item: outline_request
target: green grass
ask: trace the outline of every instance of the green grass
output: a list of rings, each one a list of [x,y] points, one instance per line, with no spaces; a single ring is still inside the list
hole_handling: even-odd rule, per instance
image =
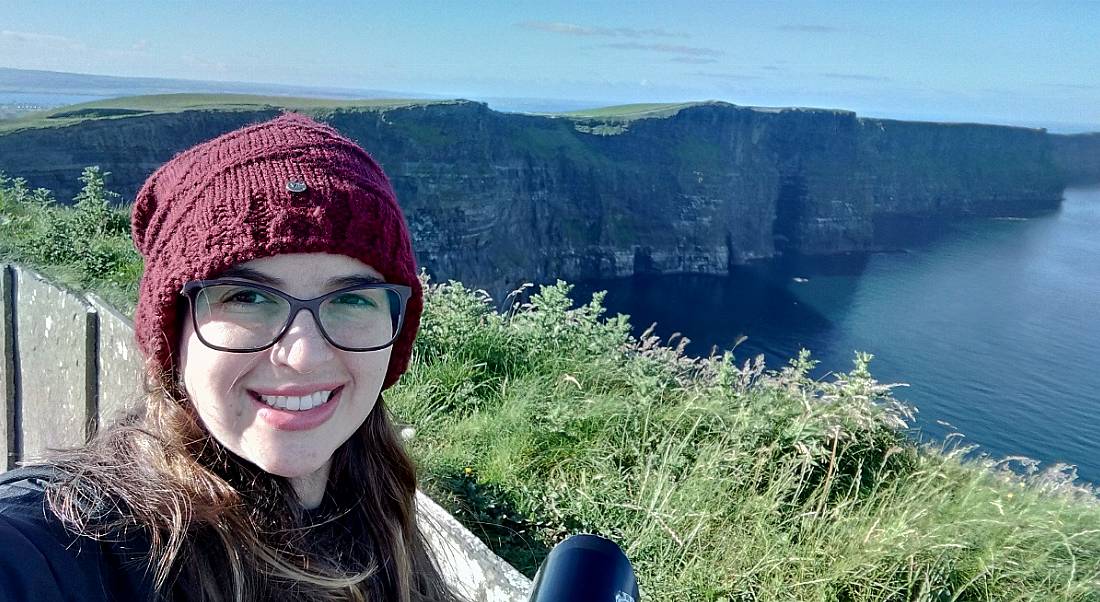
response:
[[[573,532],[599,532],[621,543],[639,571],[644,597],[655,600],[1095,600],[1100,594],[1100,510],[1093,492],[1074,486],[1063,471],[1018,477],[994,461],[963,462],[964,448],[919,447],[905,437],[903,424],[911,415],[867,371],[868,356],[858,356],[852,372],[824,383],[811,379],[808,354],[779,371],[766,371],[762,364],[738,364],[728,355],[693,361],[651,339],[631,340],[625,319],[602,320],[599,298],[583,308],[572,307],[561,282],[504,315],[458,284],[433,285],[413,367],[390,399],[401,419],[417,428],[412,445],[425,471],[426,488],[515,565],[530,574],[553,543]]]
[[[428,284],[422,327],[410,370],[386,397],[400,422],[416,430],[408,445],[421,466],[422,486],[507,560],[530,576],[553,544],[574,532],[596,532],[618,541],[636,566],[644,600],[734,602],[782,600],[843,601],[1100,601],[1100,506],[1095,491],[1073,483],[1071,472],[1058,468],[1038,473],[1030,461],[965,460],[969,448],[945,444],[917,446],[907,435],[911,412],[868,372],[869,355],[856,355],[853,371],[820,382],[809,377],[813,363],[807,352],[780,369],[769,370],[758,360],[743,362],[728,354],[695,360],[651,337],[632,338],[627,317],[605,317],[600,296],[580,308],[571,303],[566,283],[548,286],[501,314],[487,298],[456,283]],[[26,239],[9,226],[126,242],[124,233],[99,229],[79,215],[97,212],[95,174],[86,174],[86,203],[75,209],[56,208],[11,180],[0,182],[0,252],[52,273],[66,269],[86,289],[137,278],[141,268],[64,255],[61,264],[40,263],[46,255],[25,249]],[[1022,477],[1007,468],[1013,462],[1025,468]]]
[[[689,102],[685,103],[644,103],[621,105],[559,113],[553,115],[584,119],[617,120],[627,121],[639,119],[671,116],[686,108],[708,104],[704,102]]]
[[[145,115],[171,113],[196,110],[249,111],[273,109],[298,111],[310,114],[319,114],[336,110],[385,110],[404,107],[465,102],[457,100],[403,99],[334,99],[234,94],[200,94],[176,93],[115,98],[76,104],[28,114],[0,121],[0,134],[19,130],[62,127],[96,119],[114,119]],[[672,116],[682,109],[707,103],[692,102],[688,103],[656,103],[624,105],[570,112],[549,114],[582,120],[590,119],[628,122],[636,119]]]
[[[447,100],[400,99],[374,99],[358,100],[305,98],[232,94],[181,94],[150,95],[116,98],[71,105],[46,111],[32,113],[19,118],[0,122],[0,133],[26,129],[61,127],[93,119],[107,119],[198,110],[249,111],[269,109],[292,110],[310,113],[340,109],[381,110],[410,106],[437,104],[450,104],[459,101]]]

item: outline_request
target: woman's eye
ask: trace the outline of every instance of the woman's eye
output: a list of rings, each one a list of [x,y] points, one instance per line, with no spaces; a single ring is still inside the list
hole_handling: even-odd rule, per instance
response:
[[[336,304],[347,305],[374,306],[375,304],[372,300],[363,295],[359,294],[346,293],[338,296],[332,300]]]
[[[267,303],[271,301],[267,296],[258,291],[252,290],[242,290],[228,294],[223,298],[223,302],[228,303],[253,304]]]

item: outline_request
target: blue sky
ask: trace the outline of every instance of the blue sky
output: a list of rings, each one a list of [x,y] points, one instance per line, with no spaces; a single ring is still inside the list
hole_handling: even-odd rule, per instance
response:
[[[655,2],[385,2],[73,2],[0,0],[0,66],[116,75],[225,80],[376,89],[480,99],[499,97],[546,98],[586,101],[593,104],[718,99],[739,104],[846,108],[864,115],[1046,125],[1100,130],[1100,3],[1094,2]]]

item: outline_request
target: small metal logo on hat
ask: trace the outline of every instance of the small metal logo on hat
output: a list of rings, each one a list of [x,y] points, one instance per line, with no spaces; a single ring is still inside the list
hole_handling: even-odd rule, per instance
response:
[[[290,193],[301,193],[306,191],[308,187],[305,182],[295,179],[287,181],[286,188]]]

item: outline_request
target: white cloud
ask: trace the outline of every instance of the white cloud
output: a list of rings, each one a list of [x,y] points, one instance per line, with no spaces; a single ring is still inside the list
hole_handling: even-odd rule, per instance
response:
[[[190,54],[185,54],[180,57],[183,63],[186,65],[212,71],[223,74],[229,71],[228,64],[223,61],[213,60]]]
[[[81,50],[86,48],[85,44],[76,40],[63,36],[32,32],[23,32],[7,30],[0,30],[0,41],[7,42],[12,42],[59,49]]]
[[[677,56],[668,60],[675,62],[689,64],[709,64],[718,62],[718,59],[712,58],[707,58],[688,56]]]
[[[884,76],[862,74],[827,72],[826,72],[818,74],[823,77],[831,79],[851,80],[860,81],[890,81],[891,78]]]
[[[721,72],[709,72],[699,71],[692,74],[697,76],[723,80],[739,81],[750,80],[756,80],[765,79],[759,75]]]
[[[812,24],[802,24],[800,25],[785,25],[775,28],[781,31],[787,31],[805,33],[836,33],[844,31],[844,29],[837,27]]]
[[[724,52],[710,48],[651,43],[623,42],[619,43],[604,44],[603,46],[609,48],[652,51],[656,52],[679,55],[696,56],[721,56]]]
[[[585,37],[592,36],[638,38],[651,37],[676,38],[688,38],[687,34],[668,31],[660,28],[654,28],[640,29],[624,27],[610,27],[586,26],[562,22],[529,21],[515,24],[521,28],[559,34]]]

